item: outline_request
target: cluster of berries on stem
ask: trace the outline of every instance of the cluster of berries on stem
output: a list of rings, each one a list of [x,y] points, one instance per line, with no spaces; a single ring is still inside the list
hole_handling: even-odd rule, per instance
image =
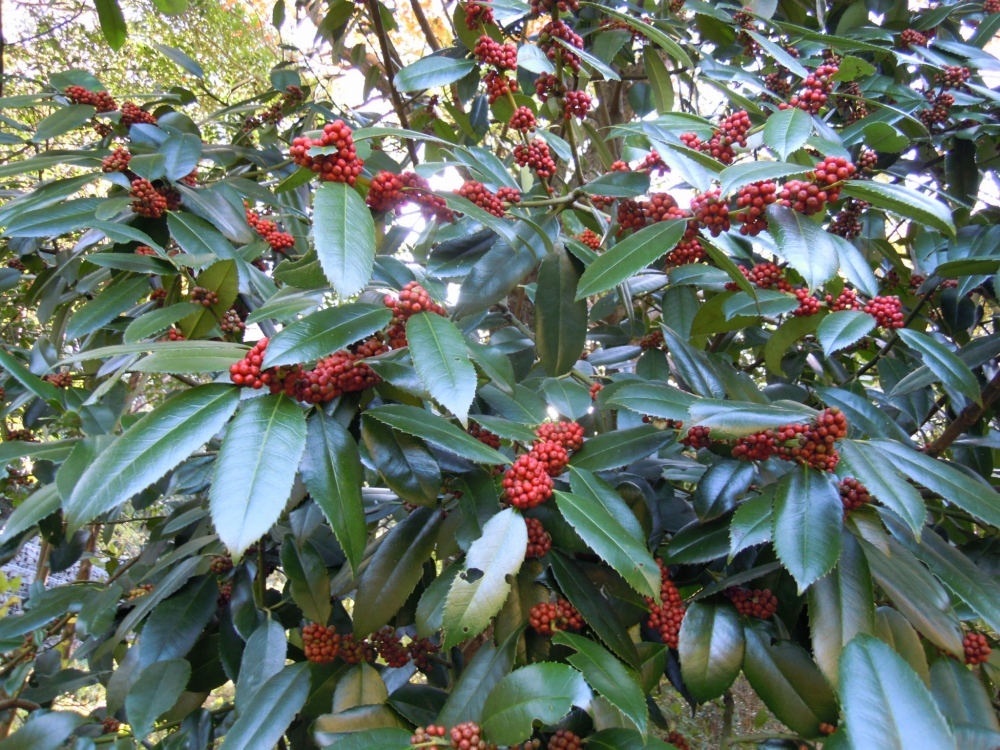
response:
[[[839,453],[834,446],[835,442],[847,436],[848,426],[846,417],[836,406],[826,409],[808,424],[791,424],[780,427],[775,430],[768,429],[737,440],[732,450],[732,457],[743,460],[764,461],[774,455],[783,460],[804,464],[821,471],[832,472],[839,461]]]
[[[725,590],[726,595],[733,603],[738,613],[745,616],[763,619],[768,619],[776,613],[778,605],[777,597],[768,589],[760,590],[752,590],[745,588],[737,587]]]
[[[966,664],[974,665],[983,663],[987,661],[992,650],[985,636],[981,633],[971,632],[965,636],[963,643],[963,649]]]
[[[362,170],[364,161],[357,157],[352,130],[342,119],[325,124],[320,138],[314,139],[304,136],[293,139],[290,149],[290,155],[296,164],[317,173],[322,181],[345,183],[353,187]],[[330,153],[325,153],[314,158],[309,152],[314,147],[336,150]]]
[[[319,624],[311,623],[302,627],[302,637],[304,653],[309,661],[320,664],[326,664],[332,662],[338,655],[340,650],[341,638],[336,632],[335,628],[328,628]]]
[[[256,231],[258,235],[266,241],[274,251],[281,253],[294,246],[295,241],[293,235],[279,230],[276,223],[269,220],[264,219],[247,205],[245,209],[248,224]]]
[[[646,597],[646,604],[650,611],[650,615],[647,621],[647,626],[659,633],[662,642],[673,648],[677,648],[680,628],[686,612],[681,596],[676,586],[671,580],[669,568],[658,558],[657,563],[661,572],[660,605],[651,597]]]
[[[848,477],[838,483],[838,489],[841,499],[845,516],[850,512],[859,508],[871,502],[872,498],[865,485],[861,483],[856,479],[852,477]]]
[[[543,602],[532,607],[529,613],[529,623],[533,629],[542,635],[551,636],[557,631],[571,630],[578,631],[583,630],[584,622],[578,611],[566,599],[560,598],[555,603]]]

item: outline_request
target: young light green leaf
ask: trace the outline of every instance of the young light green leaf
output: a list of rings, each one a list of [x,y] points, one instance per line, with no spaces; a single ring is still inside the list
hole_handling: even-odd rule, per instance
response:
[[[234,556],[239,556],[268,530],[281,514],[291,491],[300,460],[305,449],[307,428],[302,410],[287,396],[280,394],[260,397],[247,401],[230,426],[217,459],[210,494],[211,515],[220,538]]]
[[[467,553],[465,573],[456,577],[448,594],[444,609],[443,626],[445,633],[442,647],[447,648],[474,637],[483,631],[504,604],[513,579],[523,563],[528,540],[527,530],[523,517],[511,507],[490,518],[483,528],[482,536],[472,544]]]

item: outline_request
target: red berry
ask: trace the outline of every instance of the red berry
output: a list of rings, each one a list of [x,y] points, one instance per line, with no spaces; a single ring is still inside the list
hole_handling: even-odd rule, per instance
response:
[[[735,218],[736,222],[741,224],[740,233],[745,236],[756,236],[768,227],[768,223],[765,214],[766,207],[777,200],[777,185],[772,181],[762,181],[741,187],[737,197],[737,212]]]
[[[875,317],[877,326],[887,330],[903,327],[905,320],[902,310],[902,304],[897,296],[878,296],[864,306],[863,312]]]
[[[845,516],[851,511],[857,509],[870,502],[872,498],[865,486],[852,477],[848,477],[838,483],[838,488],[844,509]]]
[[[544,602],[533,606],[529,613],[529,625],[542,635],[551,635],[555,632],[569,629],[578,631],[583,629],[584,623],[577,610],[566,599],[559,599],[556,603]]]
[[[584,232],[577,236],[577,240],[591,249],[595,251],[599,249],[602,242],[601,237],[589,229],[585,229]]]
[[[403,182],[399,176],[387,171],[379,171],[372,179],[366,201],[367,205],[377,212],[384,212],[392,210],[403,204],[407,197],[403,192]]]
[[[505,211],[501,200],[494,194],[489,191],[482,183],[475,181],[467,181],[455,192],[489,213],[499,217],[503,217]]]
[[[778,600],[769,589],[759,590],[752,590],[744,588],[732,588],[725,591],[726,595],[730,598],[739,614],[760,619],[768,619],[777,612]]]
[[[904,50],[909,50],[912,46],[922,47],[926,47],[928,43],[927,37],[914,29],[905,29],[900,35],[900,48]]]
[[[516,144],[513,153],[515,163],[523,167],[527,167],[535,171],[539,179],[547,179],[555,173],[556,165],[552,158],[548,144],[540,139],[536,139],[526,144]]]
[[[714,238],[730,228],[729,213],[729,208],[727,203],[721,199],[719,190],[713,190],[697,196],[691,200],[691,208],[695,218],[701,226],[707,227]]]
[[[548,442],[558,442],[568,451],[578,451],[583,447],[584,435],[584,430],[578,423],[561,421],[557,423],[543,423],[534,431],[538,437],[536,444]]]
[[[523,133],[527,133],[535,129],[537,125],[536,119],[534,114],[530,108],[526,106],[519,106],[514,112],[508,124],[511,129],[519,131]]]
[[[113,153],[102,160],[102,164],[101,171],[104,173],[123,172],[127,171],[131,156],[130,152],[125,148],[117,148]]]
[[[335,628],[328,628],[319,624],[307,624],[302,629],[303,649],[308,660],[315,663],[324,664],[332,662],[337,656],[340,650],[341,638],[336,632]]]
[[[124,102],[121,107],[121,117],[118,123],[127,128],[134,124],[147,124],[156,125],[156,119],[152,114],[144,110],[133,102]]]
[[[552,544],[552,539],[539,520],[531,518],[526,518],[525,522],[527,526],[528,538],[527,550],[525,555],[526,559],[537,558],[543,557],[549,550]]]
[[[493,10],[491,6],[491,0],[469,0],[465,6],[465,19],[467,29],[471,31],[478,30],[480,24],[484,25],[493,24],[494,20]]]
[[[473,52],[477,59],[484,64],[492,66],[500,71],[517,69],[517,49],[514,45],[502,44],[483,34],[479,38]]]
[[[346,183],[353,187],[357,178],[361,173],[364,161],[357,157],[351,129],[342,119],[325,124],[320,138],[312,139],[304,136],[293,139],[289,152],[295,164],[318,173],[321,181]],[[335,152],[319,155],[314,158],[308,152],[313,146],[327,148],[336,148]]]
[[[992,650],[985,636],[979,633],[971,632],[963,639],[963,646],[965,657],[965,664],[974,665],[986,662]]]
[[[407,665],[410,660],[410,651],[401,645],[399,636],[396,635],[393,627],[387,625],[372,636],[372,642],[380,657],[386,662],[389,667],[397,668]]]
[[[159,218],[167,208],[167,199],[147,180],[143,178],[136,178],[131,183],[130,197],[133,199],[131,205],[133,212],[148,218]]]

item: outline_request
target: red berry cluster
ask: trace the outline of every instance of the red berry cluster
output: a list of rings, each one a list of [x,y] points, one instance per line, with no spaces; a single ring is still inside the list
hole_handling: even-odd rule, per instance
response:
[[[489,750],[495,747],[487,743],[482,737],[482,731],[476,723],[472,722],[466,722],[453,727],[450,731],[451,746],[456,750]]]
[[[966,83],[971,77],[971,72],[969,68],[965,66],[944,66],[942,73],[935,74],[934,78],[934,82],[940,86],[942,90],[953,89],[964,89]]]
[[[592,102],[592,98],[586,92],[580,91],[567,91],[564,96],[565,120],[569,120],[574,116],[582,120],[585,118],[590,109]]]
[[[584,437],[584,431],[582,426],[575,422],[560,421],[556,423],[544,423],[535,430],[538,439],[535,443],[555,442],[559,443],[568,451],[578,451],[583,447]]]
[[[515,146],[513,154],[515,163],[523,167],[527,167],[535,171],[539,179],[547,179],[555,173],[556,166],[547,143],[540,139],[535,139],[527,144],[520,143]]]
[[[213,555],[210,561],[210,571],[217,575],[223,575],[232,570],[234,566],[231,556],[227,554],[228,555]]]
[[[791,286],[785,278],[783,270],[774,263],[764,262],[756,265],[745,274],[750,282],[762,289],[766,289],[775,288],[781,291],[787,292],[791,292]]]
[[[548,472],[546,464],[537,458],[533,450],[518,457],[506,472],[502,484],[506,501],[512,505],[522,510],[530,509],[546,501],[552,494],[553,481]]]
[[[435,220],[449,223],[454,221],[454,214],[447,206],[445,199],[430,192],[430,185],[425,179],[413,172],[404,172],[400,176],[406,197],[416,203],[420,208],[422,216],[428,221]]]
[[[845,415],[835,407],[826,409],[812,423],[785,425],[774,430],[768,429],[739,439],[735,442],[732,452],[734,458],[745,460],[764,461],[774,455],[783,460],[806,464],[822,471],[833,471],[839,460],[839,453],[834,447],[834,442],[847,436],[847,421]]]
[[[517,48],[510,44],[502,44],[483,34],[479,38],[473,52],[477,59],[484,64],[492,66],[500,71],[517,69]]]
[[[700,150],[702,143],[699,137],[694,133],[682,133],[679,137],[683,145],[693,150]]]
[[[650,174],[655,171],[660,176],[670,171],[669,167],[663,160],[659,153],[654,149],[647,155],[639,165],[638,170]],[[629,171],[626,164],[626,171]],[[622,162],[614,162],[617,164]]]
[[[493,10],[491,6],[491,0],[469,0],[465,6],[465,20],[467,29],[471,31],[477,30],[481,24],[484,25],[494,24],[494,18]]]
[[[419,670],[426,673],[430,671],[431,667],[431,657],[440,651],[440,647],[426,638],[420,638],[411,641],[408,647],[409,655],[411,659]]]
[[[561,443],[550,441],[544,442],[536,442],[530,453],[534,459],[543,465],[547,474],[552,477],[556,477],[562,474],[568,462],[569,458],[568,453]]]
[[[185,337],[180,330],[173,327],[167,330],[167,336],[159,340],[163,341],[184,341]]]
[[[547,101],[550,96],[560,96],[566,88],[560,83],[555,75],[547,73],[543,73],[536,78],[535,84],[536,94],[543,103]]]
[[[683,445],[696,449],[707,448],[711,446],[712,442],[710,435],[710,428],[697,426],[689,428],[687,435],[680,441]]]
[[[908,50],[912,47],[926,47],[928,43],[928,39],[925,35],[914,29],[906,29],[900,33],[900,48],[904,50]]]
[[[572,630],[579,631],[583,629],[584,623],[578,612],[567,600],[560,598],[556,603],[544,602],[533,606],[529,613],[529,623],[539,634],[551,636],[556,631]]]
[[[364,661],[370,664],[374,662],[376,657],[376,653],[374,649],[367,639],[363,639],[356,641],[352,633],[341,637],[340,650],[340,658],[348,664],[355,665]]]
[[[954,96],[946,92],[935,95],[931,92],[927,92],[927,97],[931,105],[931,109],[925,109],[920,111],[919,116],[924,125],[929,128],[935,125],[942,125],[946,123],[950,117],[951,113],[951,109],[955,101]]]
[[[190,301],[196,304],[199,304],[204,307],[210,307],[219,303],[219,298],[217,292],[198,286],[194,286],[191,292]]]
[[[400,644],[400,637],[396,635],[393,627],[387,625],[373,635],[371,640],[379,655],[389,667],[398,668],[406,665],[410,660],[410,655],[408,649]]]
[[[652,597],[646,597],[645,601],[650,610],[647,626],[659,633],[662,642],[673,648],[677,648],[679,632],[686,610],[682,603],[682,599],[676,585],[671,581],[668,567],[663,564],[662,560],[656,559],[661,571],[661,588],[660,592],[661,604],[657,604]]]
[[[905,321],[902,311],[902,304],[899,298],[895,296],[877,296],[863,307],[863,312],[875,317],[878,326],[886,330],[902,328]]]
[[[278,382],[277,374],[274,368],[262,371],[261,367],[268,342],[268,338],[261,338],[245,356],[242,360],[230,366],[230,378],[235,385],[259,389],[266,385],[270,387]]]
[[[609,172],[628,172],[632,170],[627,163],[621,160],[617,160],[612,163]]]
[[[384,212],[394,209],[406,201],[406,197],[402,191],[403,185],[401,178],[395,174],[384,170],[379,172],[372,178],[368,194],[366,198],[366,203],[369,207],[378,212]]]
[[[6,263],[6,267],[16,270],[22,273],[26,272],[26,268],[21,260],[17,258],[12,258],[14,259],[9,259]]]
[[[648,201],[641,205],[647,223],[656,223],[662,221],[686,218],[685,212],[680,210],[675,199],[667,193],[652,193]]]
[[[234,309],[230,309],[224,313],[219,323],[220,330],[224,333],[236,335],[244,331],[246,327],[238,312]]]
[[[986,15],[990,15],[1000,13],[1000,0],[984,0],[983,5],[983,13]]]
[[[813,183],[797,180],[789,180],[784,185],[778,196],[781,204],[807,215],[813,215],[823,210],[828,198],[828,193]]]
[[[482,443],[495,449],[499,449],[501,444],[499,436],[482,427],[473,421],[468,428],[467,433]]]
[[[733,603],[738,613],[745,616],[763,619],[768,619],[776,613],[779,601],[769,589],[759,590],[752,590],[744,588],[729,588],[725,593]]]
[[[272,393],[283,390],[288,396],[307,403],[315,404],[329,401],[346,393],[359,392],[375,386],[379,381],[378,375],[362,360],[389,351],[380,336],[376,335],[345,350],[341,350],[325,358],[318,360],[314,368],[308,371],[295,368],[286,373],[280,384],[271,386]]]
[[[604,385],[600,383],[596,382],[591,385],[589,390],[592,401],[596,401],[599,393],[604,387]]]
[[[101,170],[103,173],[124,172],[128,169],[131,155],[127,148],[117,148],[113,153],[102,160]]]
[[[853,310],[857,310],[861,308],[861,303],[857,300],[857,296],[854,290],[845,288],[835,300],[830,294],[826,295],[825,300],[830,307],[831,311]]]
[[[867,174],[874,170],[877,166],[878,158],[877,153],[871,149],[863,149],[858,158],[858,170],[862,173]]]
[[[314,139],[304,136],[293,139],[290,149],[290,155],[296,164],[319,174],[321,181],[346,183],[353,187],[357,178],[361,173],[364,161],[357,157],[351,129],[342,119],[325,124],[320,138]],[[328,149],[335,148],[336,152],[323,154],[314,158],[308,152],[313,147]]]
[[[580,69],[580,58],[569,50],[554,43],[555,38],[560,39],[572,48],[583,49],[584,45],[582,38],[573,31],[564,21],[557,19],[547,23],[541,30],[538,37],[538,45],[546,54],[550,61],[555,62],[557,50],[561,50],[561,57],[563,65],[568,66],[574,73],[578,73]]]
[[[796,107],[816,115],[826,104],[834,85],[832,78],[840,69],[835,65],[824,64],[820,66],[803,81],[798,94],[791,97],[788,104],[779,104],[780,109]]]
[[[807,289],[796,289],[794,293],[799,302],[799,307],[792,311],[792,314],[797,317],[807,317],[818,313],[820,309],[820,300],[810,294]]]
[[[684,736],[678,732],[672,731],[668,734],[667,742],[680,750],[690,750],[690,746]]]
[[[518,90],[518,84],[516,79],[508,79],[506,75],[495,70],[491,69],[483,79],[486,85],[489,105],[499,100]]]
[[[447,734],[447,729],[443,726],[430,725],[426,727],[417,727],[410,741],[410,745],[425,745],[434,742],[434,738],[444,738]]]
[[[26,429],[14,429],[12,430],[8,430],[8,434],[7,439],[11,441],[32,442],[40,442],[40,440],[34,436],[30,430]]]
[[[158,308],[162,308],[167,295],[167,290],[161,287],[151,291],[149,298],[149,302],[156,302]]]
[[[302,629],[303,650],[308,660],[315,663],[324,664],[332,662],[337,656],[340,650],[341,638],[336,632],[335,628],[328,628],[319,624],[312,623],[305,625]]]
[[[963,647],[965,658],[965,664],[974,665],[986,662],[992,650],[985,636],[979,633],[971,632],[963,639]]]
[[[576,239],[586,246],[595,251],[599,249],[601,245],[601,237],[591,230],[586,228]]]
[[[44,376],[43,379],[57,388],[62,389],[67,389],[71,387],[73,382],[73,375],[67,371],[54,373]]]
[[[766,89],[779,97],[787,97],[791,90],[791,82],[789,81],[785,72],[774,72],[765,76],[764,81],[764,85]],[[773,98],[769,94],[765,94],[761,97],[766,101],[772,102]]]
[[[109,734],[117,734],[121,726],[121,722],[111,716],[108,716],[103,719],[101,723],[102,729],[102,733],[106,735]]]
[[[172,211],[176,210],[180,205],[182,197],[179,191],[170,186],[163,186],[156,189],[166,202],[166,209]]]
[[[871,497],[866,487],[853,477],[848,477],[838,483],[838,488],[844,510],[845,517],[851,511],[859,508],[866,504],[871,502]]]
[[[498,188],[496,195],[501,202],[507,204],[515,204],[520,203],[522,197],[520,191],[516,188],[504,186]]]
[[[639,344],[643,351],[660,348],[664,347],[664,342],[663,335],[661,330],[655,330],[644,336],[640,341]]]
[[[168,206],[167,199],[146,178],[135,178],[131,183],[130,196],[132,200],[131,207],[133,212],[148,218],[160,218]]]
[[[691,207],[694,217],[700,225],[708,228],[714,238],[730,228],[729,211],[728,203],[721,199],[720,190],[716,189],[696,196],[691,201]]]
[[[703,261],[708,255],[696,237],[692,239],[682,239],[672,251],[667,255],[666,260],[667,265],[679,266]]]
[[[860,217],[863,210],[867,206],[867,202],[850,199],[831,223],[828,231],[833,234],[849,240],[861,234],[863,228],[860,221]]]
[[[552,538],[545,529],[541,521],[533,518],[525,518],[525,522],[527,527],[528,539],[526,554],[526,559],[537,558],[543,557],[549,550],[552,544]]]
[[[135,250],[135,254],[137,255],[153,257],[157,256],[157,253],[151,247],[143,245],[138,245]]]
[[[547,750],[582,750],[583,744],[583,739],[570,730],[561,729],[551,736],[547,746]]]
[[[99,114],[114,111],[119,109],[113,98],[107,91],[95,92],[90,91],[80,86],[71,85],[64,90],[64,94],[69,98],[72,103],[93,106]]]
[[[135,124],[145,124],[156,125],[156,119],[152,114],[144,110],[136,104],[132,102],[126,101],[121,107],[121,113],[120,124],[127,128]]]
[[[634,232],[639,230],[646,226],[646,219],[644,205],[637,201],[630,199],[625,199],[618,202],[617,217],[617,221],[619,225],[618,236],[622,236],[625,232],[630,230]]]
[[[744,111],[739,111],[723,119],[718,128],[715,129],[710,140],[699,145],[699,150],[708,154],[725,165],[731,164],[735,157],[734,144],[746,147],[746,133],[752,128],[748,113]]]
[[[739,231],[744,236],[756,236],[768,226],[765,214],[766,207],[777,200],[777,185],[772,181],[761,181],[740,188],[737,198],[737,206],[736,221],[742,224]]]
[[[254,212],[247,208],[247,216],[248,222],[255,230],[270,246],[276,252],[283,253],[288,249],[294,246],[295,241],[293,236],[288,233],[279,231],[276,223],[271,221],[262,219]]]
[[[505,211],[501,200],[481,183],[477,181],[467,181],[456,191],[456,194],[468,200],[494,216],[503,217]]]
[[[509,121],[508,125],[512,130],[516,130],[524,133],[528,133],[536,128],[537,122],[534,114],[530,108],[526,106],[518,106]]]
[[[843,157],[835,157],[829,156],[819,163],[814,171],[810,172],[808,176],[812,181],[826,190],[828,202],[834,202],[839,199],[840,191],[840,183],[852,177],[856,172],[855,165]]]

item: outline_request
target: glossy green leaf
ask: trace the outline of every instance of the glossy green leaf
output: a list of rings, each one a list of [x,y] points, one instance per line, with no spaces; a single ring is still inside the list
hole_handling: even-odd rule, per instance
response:
[[[0,363],[3,367],[5,372],[11,376],[29,391],[45,401],[57,403],[61,401],[59,390],[50,383],[36,376],[14,356],[4,348],[0,348]],[[1,449],[8,446],[0,446]]]
[[[285,631],[282,625],[269,617],[265,622],[256,629],[247,640],[236,685],[235,700],[238,713],[244,713],[250,701],[271,678],[281,672],[285,665],[286,659],[287,643]]]
[[[846,471],[864,485],[875,499],[899,514],[916,534],[920,534],[926,518],[926,507],[918,491],[903,478],[892,461],[877,451],[866,450],[864,442],[848,441],[840,442],[841,459]]]
[[[756,471],[753,464],[744,461],[716,459],[701,478],[691,499],[695,511],[702,521],[708,521],[726,514],[735,508],[740,497],[745,494],[754,478]]]
[[[364,475],[358,447],[353,438],[339,422],[327,416],[320,410],[316,410],[308,420],[306,448],[301,465],[302,477],[311,496],[326,517],[355,574],[363,557],[367,534],[362,495]]]
[[[489,741],[501,744],[515,744],[531,736],[533,720],[538,720],[546,724],[554,724],[563,718],[574,705],[586,706],[590,699],[590,691],[581,673],[566,665],[553,663],[542,663],[521,668],[504,677],[489,694],[483,707],[481,725]]]
[[[772,645],[770,635],[746,625],[744,631],[746,646],[743,670],[747,680],[775,717],[794,732],[805,737],[820,737],[820,723],[837,724],[838,710],[836,699],[827,682],[806,651],[796,643],[789,641],[780,641]]]
[[[728,603],[710,603],[696,602],[689,607],[682,621],[678,646],[682,675],[687,688],[699,703],[704,703],[719,697],[733,684],[742,667],[745,647],[744,633],[735,609]]]
[[[683,421],[689,418],[689,407],[695,401],[695,397],[674,387],[637,381],[624,383],[609,399],[609,403],[630,409],[641,414],[664,419]]]
[[[404,521],[393,527],[372,558],[358,582],[354,613],[354,635],[359,638],[366,636],[388,622],[403,604],[415,588],[423,573],[423,564],[429,557],[436,541],[441,515],[435,508],[417,508],[408,515]]]
[[[813,129],[812,118],[804,111],[797,108],[789,108],[775,113],[768,118],[764,128],[763,135],[765,144],[776,152],[781,159],[787,159],[790,154],[803,146],[809,138]]]
[[[300,460],[305,449],[307,428],[303,412],[292,400],[283,394],[259,397],[245,402],[231,424],[217,459],[210,495],[210,506],[213,521],[221,539],[234,556],[240,555],[266,533],[281,514],[291,491]]]
[[[931,692],[941,712],[953,725],[978,726],[1000,734],[1000,723],[991,704],[990,698],[979,678],[971,671],[955,660],[947,658],[939,658],[931,665]]]
[[[776,553],[796,581],[800,593],[821,577],[827,574],[837,563],[842,549],[841,523],[843,508],[838,491],[826,475],[806,467],[797,467],[786,474],[779,482],[775,492],[773,524],[773,539]]]
[[[19,729],[0,743],[0,750],[57,750],[62,747],[67,739],[86,719],[83,715],[70,711],[53,711],[49,712],[40,712],[29,717]]]
[[[768,207],[769,230],[775,240],[778,254],[787,261],[803,278],[810,289],[815,289],[833,277],[838,271],[838,257],[836,248],[829,235],[820,225],[789,207],[775,203]]]
[[[329,619],[332,611],[329,576],[323,559],[307,539],[298,547],[292,534],[286,536],[281,546],[280,555],[283,571],[289,583],[291,598],[310,622],[325,624]]]
[[[644,545],[635,540],[605,507],[594,499],[556,490],[555,497],[559,510],[584,541],[640,594],[659,600],[660,570]]]
[[[184,391],[145,415],[120,437],[112,447],[100,454],[81,477],[64,506],[69,530],[79,528],[100,514],[117,507],[134,495],[158,480],[206,442],[222,428],[233,414],[239,401],[239,390],[228,386],[212,384]]]
[[[67,325],[66,334],[68,339],[80,338],[97,330],[107,324],[132,307],[150,288],[148,280],[143,277],[134,277],[108,286],[96,297],[83,305],[73,316]]]
[[[204,78],[205,76],[203,69],[195,60],[178,48],[162,44],[154,44],[153,46],[186,72],[198,78]]]
[[[15,538],[39,522],[61,509],[62,499],[56,485],[52,483],[38,488],[18,505],[4,522],[3,531],[0,535],[0,545]]]
[[[590,471],[575,467],[570,467],[570,483],[572,492],[579,496],[599,502],[630,535],[641,544],[645,544],[645,537],[640,522],[628,505],[611,485]]]
[[[366,414],[397,430],[419,437],[434,445],[474,462],[495,465],[510,463],[507,458],[441,417],[418,407],[394,404],[368,410]]]
[[[508,638],[500,647],[495,647],[491,641],[485,642],[462,672],[439,715],[438,719],[443,725],[452,726],[468,721],[480,722],[483,707],[489,694],[499,681],[510,672],[513,665],[520,632]]]
[[[843,550],[837,566],[831,573],[817,580],[808,590],[808,600],[810,631],[813,654],[819,667],[835,690],[838,683],[838,666],[842,649],[858,634],[875,635],[874,591],[871,576],[866,559],[853,535],[845,532]]]
[[[217,609],[218,586],[213,576],[203,576],[192,580],[175,594],[162,602],[153,610],[143,629],[139,665],[144,669],[155,662],[183,658],[187,655]]]
[[[766,543],[771,540],[773,521],[772,517],[773,507],[773,493],[765,493],[744,502],[738,507],[732,518],[730,527],[731,547],[729,555],[730,560],[743,550],[753,546]]]
[[[929,692],[906,662],[887,645],[874,637],[859,634],[845,649],[841,659],[839,696],[854,745],[858,747],[875,747],[896,750],[951,750],[955,743],[947,724]]]
[[[817,335],[824,351],[827,356],[848,347],[862,339],[875,328],[876,320],[871,316],[861,311],[844,310],[834,312],[824,317],[817,329]]]
[[[507,508],[491,518],[483,528],[482,536],[470,546],[466,556],[465,572],[456,577],[448,594],[444,609],[443,627],[445,632],[443,646],[447,648],[474,637],[483,631],[503,605],[510,588],[510,584],[523,562],[528,540],[527,530],[523,517],[512,508]]]
[[[448,85],[461,79],[475,68],[475,61],[432,55],[423,58],[401,69],[396,75],[393,82],[397,90],[403,93]]]
[[[389,694],[385,684],[378,671],[363,661],[350,669],[337,684],[333,701],[333,713],[339,713],[362,705],[381,705],[387,701]]]
[[[635,461],[651,456],[673,439],[673,433],[659,430],[652,425],[641,426],[604,434],[588,439],[581,450],[575,453],[571,459],[571,465],[581,469],[597,471],[625,466]]]
[[[41,143],[52,138],[56,138],[85,124],[96,112],[94,107],[87,105],[70,105],[56,110],[39,121],[35,133],[31,139],[34,143]],[[110,2],[115,4],[116,0],[99,0],[106,4]]]
[[[852,180],[845,183],[842,190],[844,196],[866,201],[873,205],[912,220],[921,225],[931,227],[954,237],[956,231],[949,208],[943,203],[928,197],[917,190],[897,184],[892,184],[870,180]]]
[[[181,321],[181,329],[189,340],[205,337],[217,324],[220,319],[230,308],[237,297],[239,288],[238,266],[235,260],[220,260],[197,276],[197,282],[202,288],[216,292],[219,301],[209,307],[200,307],[199,311]]]
[[[565,375],[573,368],[583,351],[587,331],[588,309],[586,300],[576,298],[580,275],[577,265],[564,249],[559,248],[548,254],[540,265],[537,282],[539,291],[535,299],[535,343],[539,358],[546,373],[552,377]]]
[[[677,43],[657,28],[627,13],[594,3],[586,2],[581,4],[599,8],[602,13],[623,21],[652,41],[682,66],[693,66],[691,59]]]
[[[711,429],[714,435],[725,437],[743,437],[766,429],[779,427],[786,424],[806,422],[816,417],[816,412],[810,408],[796,402],[784,401],[771,404],[763,404],[741,401],[721,401],[713,399],[704,399],[692,403],[688,416],[697,424]]]
[[[587,267],[579,281],[576,294],[577,299],[582,299],[608,290],[625,281],[663,255],[669,252],[682,238],[686,225],[685,221],[665,221],[648,226],[631,235],[600,256]]]
[[[125,702],[125,708],[134,736],[143,740],[153,731],[155,720],[171,708],[178,699],[186,686],[191,673],[191,665],[183,659],[173,659],[153,663],[139,674],[137,681],[131,687]]]
[[[268,680],[253,697],[225,735],[229,750],[256,750],[273,747],[283,735],[308,697],[310,684],[310,676],[307,662],[301,662],[286,667]]]
[[[689,344],[673,330],[661,323],[661,327],[666,345],[670,353],[672,362],[688,387],[695,393],[701,396],[708,397],[724,398],[727,394],[723,383],[704,352],[696,349]]]
[[[190,133],[171,136],[159,147],[159,152],[165,159],[165,175],[172,180],[178,180],[190,174],[197,166],[202,153],[202,143],[199,137]]]
[[[362,418],[362,438],[369,455],[387,485],[404,501],[419,505],[427,505],[435,503],[442,485],[441,471],[435,457],[421,440],[405,433],[397,432],[381,422],[370,418]]]
[[[764,161],[737,162],[725,168],[719,175],[721,196],[729,196],[735,189],[756,182],[804,175],[809,169],[798,165],[784,162]],[[765,138],[767,134],[767,129],[777,116],[793,110],[783,110],[770,118],[765,126]]]
[[[582,190],[590,195],[618,198],[631,198],[648,192],[650,183],[649,175],[639,172],[632,172],[616,171],[602,175],[583,186]],[[540,288],[546,288],[540,284]]]
[[[454,414],[463,424],[467,421],[469,408],[475,395],[477,382],[475,369],[470,359],[462,335],[451,321],[433,313],[420,313],[410,318],[406,325],[406,331],[412,358],[418,374],[428,391],[435,400]]]
[[[595,691],[604,697],[635,724],[640,733],[645,734],[647,723],[647,709],[644,695],[636,672],[623,664],[614,656],[594,641],[578,635],[560,631],[553,635],[553,643],[567,646],[576,650],[577,654],[567,657],[567,661],[584,675],[585,679]]]
[[[979,384],[971,370],[951,351],[938,341],[925,334],[909,329],[903,328],[898,330],[898,334],[905,344],[918,352],[921,360],[941,381],[945,386],[958,391],[977,403],[981,403]]]
[[[362,289],[370,280],[374,266],[375,248],[375,228],[371,213],[358,193],[345,183],[326,182],[316,189],[313,206],[314,216],[312,231],[313,243],[324,273],[341,298],[350,297]]]
[[[320,310],[285,328],[269,340],[262,368],[313,361],[325,357],[386,327],[392,316],[391,311],[383,305],[359,303],[350,303],[346,305]]]
[[[127,343],[135,343],[143,339],[149,338],[163,332],[175,323],[197,311],[197,307],[194,303],[186,302],[181,302],[161,309],[154,309],[135,319],[125,330],[123,340]]]

